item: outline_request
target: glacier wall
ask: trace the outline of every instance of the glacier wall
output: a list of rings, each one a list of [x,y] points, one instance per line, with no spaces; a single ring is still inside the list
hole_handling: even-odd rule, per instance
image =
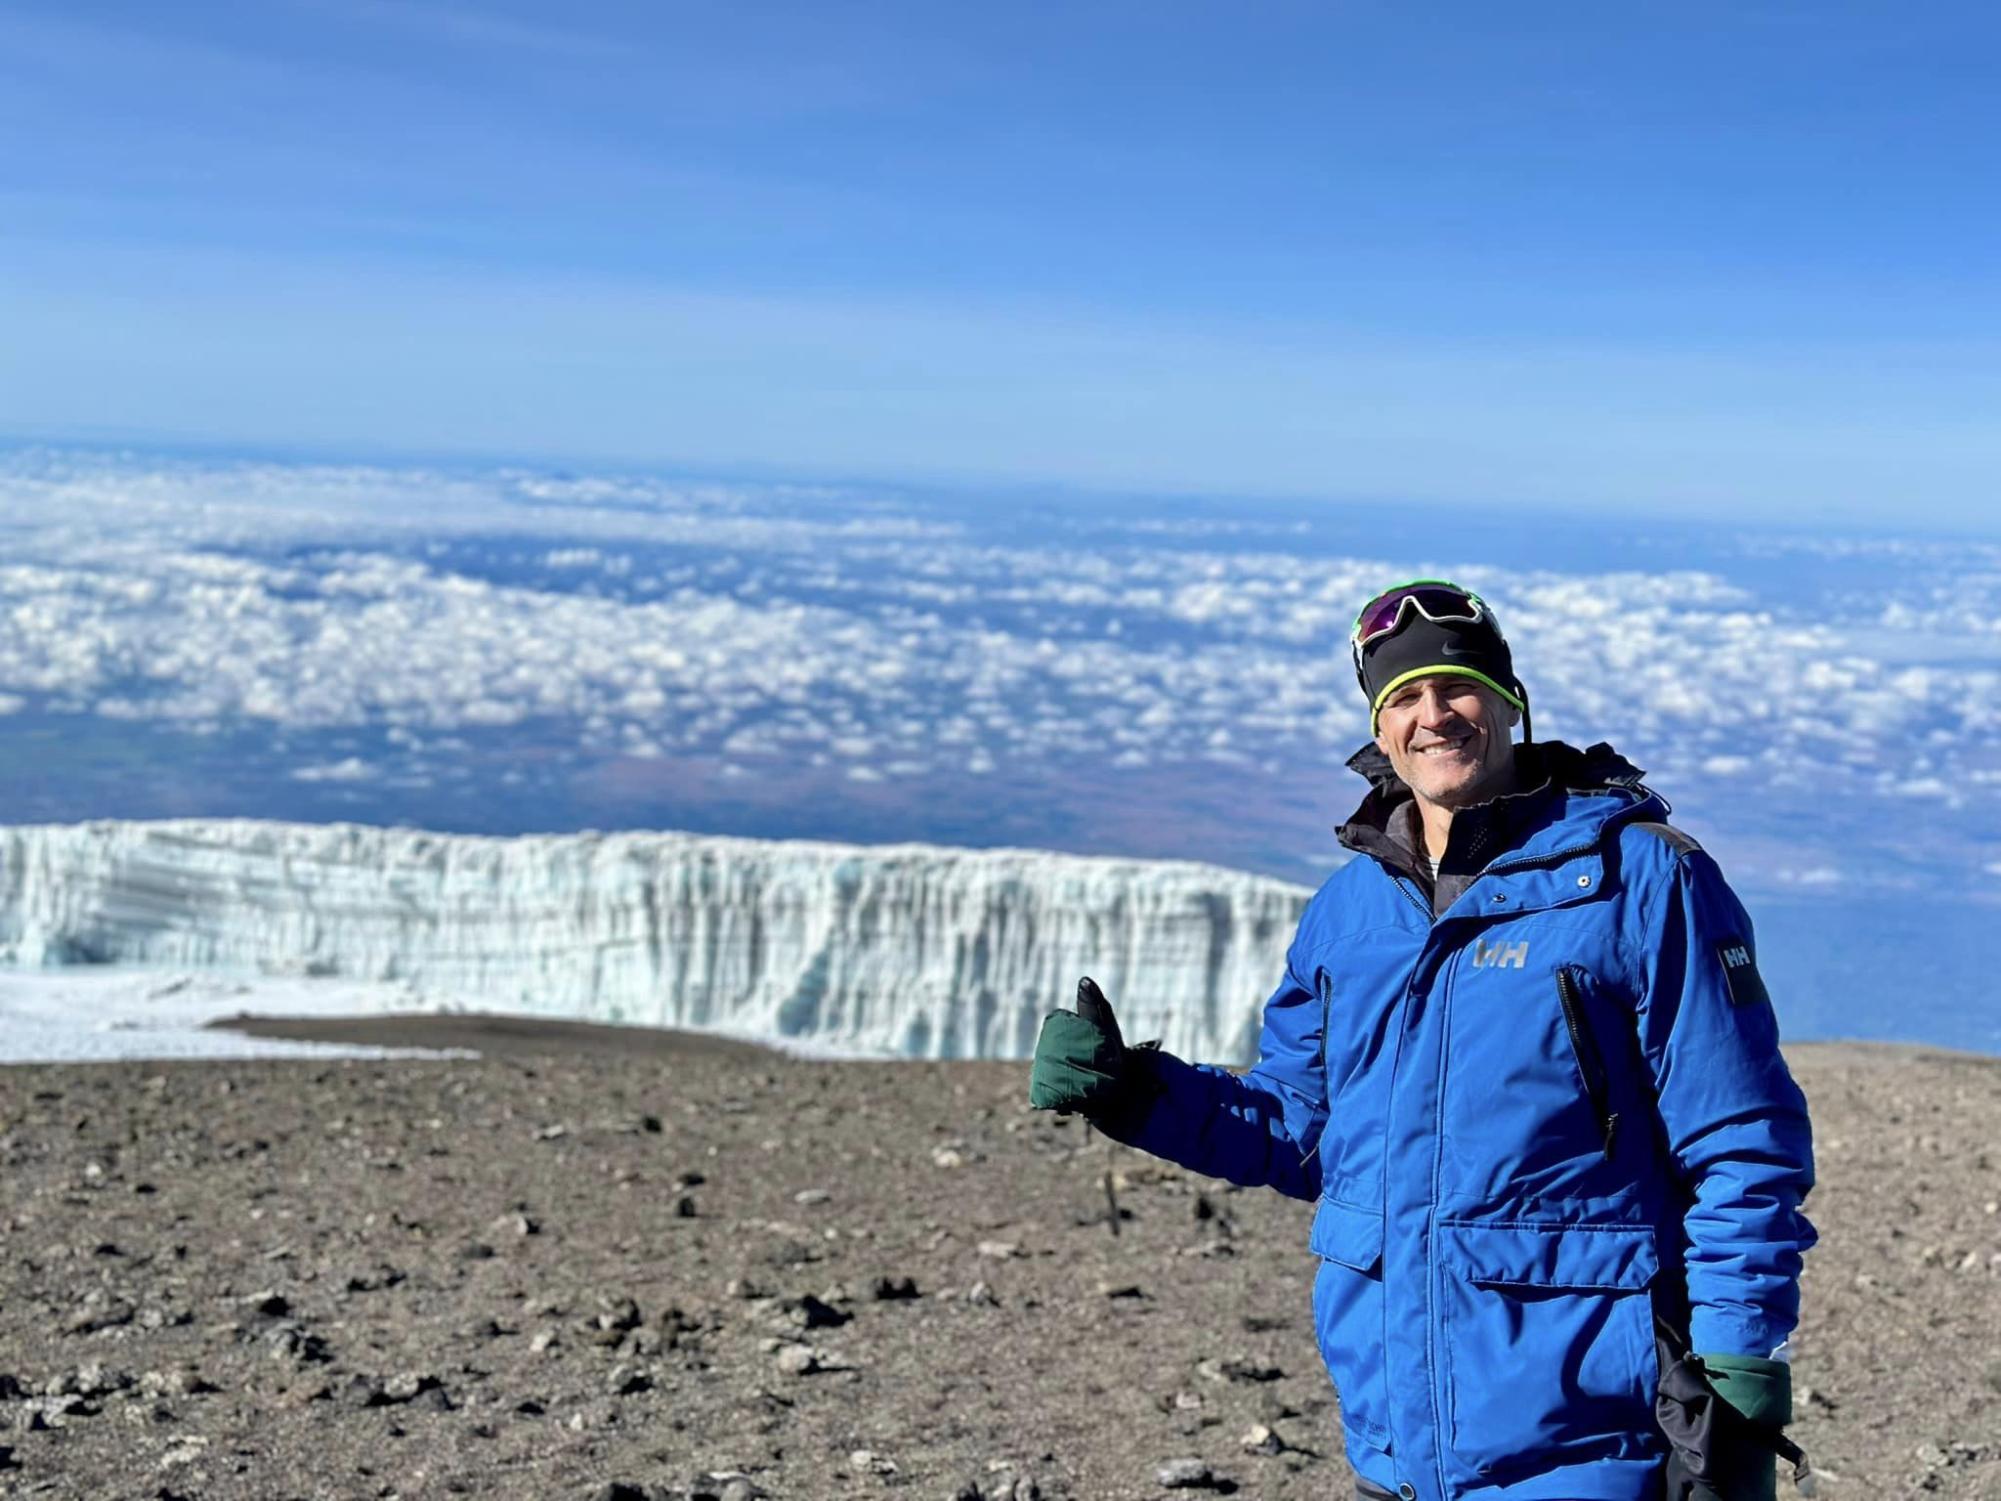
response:
[[[869,847],[650,832],[490,838],[346,825],[295,825],[238,819],[0,827],[0,961],[25,966],[109,964],[401,982],[434,1005],[693,1029],[927,1058],[1025,1057],[1044,1011],[1071,998],[1078,975],[1091,973],[1113,1000],[1128,1038],[1155,1037],[1187,1059],[1239,1062],[1254,1057],[1258,1020],[1308,892],[1268,878],[1191,863],[1081,857],[1022,850],[963,850],[913,845]]]

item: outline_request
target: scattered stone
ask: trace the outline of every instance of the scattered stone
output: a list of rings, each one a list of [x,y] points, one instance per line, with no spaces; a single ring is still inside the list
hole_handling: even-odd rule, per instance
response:
[[[382,1391],[386,1400],[393,1403],[407,1403],[433,1392],[443,1393],[443,1383],[435,1374],[405,1371],[389,1378],[383,1383]]]
[[[808,1294],[784,1300],[778,1306],[776,1317],[779,1322],[805,1330],[838,1327],[851,1321],[853,1316],[812,1295]]]
[[[351,1293],[363,1293],[380,1291],[397,1286],[406,1280],[406,1274],[388,1264],[381,1264],[367,1271],[350,1275],[345,1281],[345,1290]]]
[[[332,1398],[343,1407],[361,1409],[380,1407],[389,1404],[381,1382],[360,1373],[352,1373],[335,1387]]]
[[[653,1494],[643,1487],[633,1483],[622,1481],[610,1481],[591,1493],[590,1501],[653,1501]]]
[[[1022,1255],[1020,1248],[1016,1243],[996,1240],[982,1240],[976,1245],[977,1254],[986,1258],[1003,1260],[1016,1258]]]
[[[776,1353],[776,1364],[781,1373],[790,1376],[802,1376],[823,1370],[819,1353],[809,1345],[794,1342],[781,1345]]]
[[[100,1291],[94,1291],[86,1296],[83,1306],[66,1319],[62,1326],[63,1332],[75,1335],[89,1334],[131,1323],[136,1313],[134,1305],[119,1299],[105,1297]]]
[[[79,1367],[65,1382],[67,1392],[84,1397],[99,1397],[123,1391],[135,1385],[135,1378],[130,1372],[108,1367],[99,1362],[92,1362]]]
[[[674,1213],[676,1218],[690,1219],[698,1217],[698,1207],[694,1198],[690,1195],[683,1194],[676,1199],[674,1207]]]
[[[530,1349],[532,1353],[540,1354],[545,1353],[559,1344],[560,1340],[559,1332],[555,1328],[546,1327],[539,1330],[530,1339]]]
[[[887,1476],[897,1473],[898,1468],[895,1462],[870,1450],[859,1449],[851,1452],[848,1457],[849,1467],[856,1472]]]
[[[569,1134],[568,1127],[560,1123],[555,1123],[539,1128],[534,1134],[534,1139],[544,1141],[561,1139]]]
[[[211,1441],[206,1437],[195,1435],[181,1435],[176,1437],[158,1462],[158,1469],[166,1470],[195,1462],[203,1456]]]
[[[1258,1423],[1249,1428],[1240,1438],[1239,1447],[1248,1453],[1267,1457],[1279,1455],[1289,1447],[1269,1425]]]
[[[290,1321],[272,1329],[263,1337],[268,1356],[275,1360],[286,1360],[299,1365],[329,1362],[333,1356],[323,1338]]]
[[[630,1296],[601,1294],[598,1298],[599,1311],[586,1324],[594,1343],[610,1346],[619,1344],[628,1332],[639,1327],[644,1321],[635,1301]]]
[[[1100,1295],[1110,1299],[1143,1300],[1148,1296],[1140,1285],[1133,1283],[1100,1282],[1097,1289]]]
[[[725,1294],[732,1298],[746,1301],[768,1299],[775,1295],[768,1287],[752,1279],[742,1278],[732,1278],[725,1285]]]
[[[491,1244],[481,1241],[472,1241],[463,1245],[457,1253],[459,1259],[469,1261],[491,1260],[497,1255],[496,1250]]]
[[[621,1364],[614,1367],[607,1377],[607,1388],[614,1395],[632,1395],[651,1390],[655,1384],[652,1375],[640,1367]]]
[[[510,1211],[496,1218],[488,1227],[501,1237],[525,1238],[541,1233],[541,1223],[521,1211]]]
[[[142,1397],[150,1399],[168,1396],[180,1397],[214,1393],[220,1389],[207,1380],[194,1367],[181,1367],[169,1370],[148,1370],[139,1377],[138,1389]]]
[[[1172,1460],[1160,1465],[1156,1472],[1157,1483],[1164,1489],[1186,1489],[1209,1490],[1222,1489],[1229,1483],[1220,1479],[1212,1467],[1197,1458],[1190,1457]]]
[[[871,1287],[872,1296],[878,1301],[900,1301],[916,1299],[920,1296],[915,1279],[909,1276],[880,1276],[875,1279]]]
[[[1281,1368],[1239,1358],[1218,1359],[1210,1358],[1197,1362],[1196,1372],[1205,1379],[1215,1382],[1265,1383],[1282,1379],[1284,1373]]]
[[[967,1302],[983,1306],[996,1307],[1000,1304],[998,1297],[985,1281],[977,1281],[966,1291],[965,1298]]]
[[[823,1204],[831,1200],[832,1192],[824,1188],[808,1188],[796,1192],[793,1196],[794,1203],[804,1206]]]

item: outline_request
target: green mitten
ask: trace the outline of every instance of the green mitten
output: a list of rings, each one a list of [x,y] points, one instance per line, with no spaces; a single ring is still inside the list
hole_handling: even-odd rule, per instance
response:
[[[1750,1421],[1762,1427],[1783,1427],[1792,1420],[1790,1365],[1781,1361],[1740,1355],[1702,1355],[1698,1357],[1716,1393]]]
[[[1783,1362],[1751,1356],[1727,1355],[1703,1355],[1698,1357],[1716,1395],[1759,1429],[1780,1430],[1791,1418],[1790,1366]],[[1738,1454],[1729,1468],[1731,1482],[1725,1501],[1777,1501],[1777,1471],[1774,1457],[1754,1444]]]
[[[1031,1071],[1029,1097],[1032,1108],[1093,1115],[1120,1102],[1127,1082],[1127,1051],[1110,1005],[1094,982],[1087,977],[1079,981],[1076,1012],[1057,1010],[1047,1014],[1038,1037]]]

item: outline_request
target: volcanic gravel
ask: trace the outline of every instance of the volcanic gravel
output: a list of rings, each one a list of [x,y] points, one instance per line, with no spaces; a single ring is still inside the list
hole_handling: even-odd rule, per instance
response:
[[[24,1066],[0,1069],[0,1495],[107,1498],[573,1497],[596,1501],[904,1494],[950,1501],[1202,1494],[1346,1498],[1352,1488],[1309,1318],[1308,1205],[1195,1177],[1026,1106],[1024,1064],[813,1063],[672,1034],[457,1020],[306,1025],[309,1035],[483,1048],[480,1059]],[[1822,1497],[2001,1495],[2001,1060],[1844,1044],[1788,1050],[1814,1108],[1821,1175],[1796,1359],[1798,1438],[1818,1462]]]

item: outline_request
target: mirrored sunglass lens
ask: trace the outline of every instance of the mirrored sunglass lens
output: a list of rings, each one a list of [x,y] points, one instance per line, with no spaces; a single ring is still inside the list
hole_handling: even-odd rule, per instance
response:
[[[1365,640],[1394,626],[1406,600],[1416,600],[1427,615],[1435,619],[1459,618],[1470,619],[1477,617],[1477,608],[1465,593],[1435,586],[1421,586],[1393,591],[1374,602],[1364,611],[1359,628],[1360,638]]]

